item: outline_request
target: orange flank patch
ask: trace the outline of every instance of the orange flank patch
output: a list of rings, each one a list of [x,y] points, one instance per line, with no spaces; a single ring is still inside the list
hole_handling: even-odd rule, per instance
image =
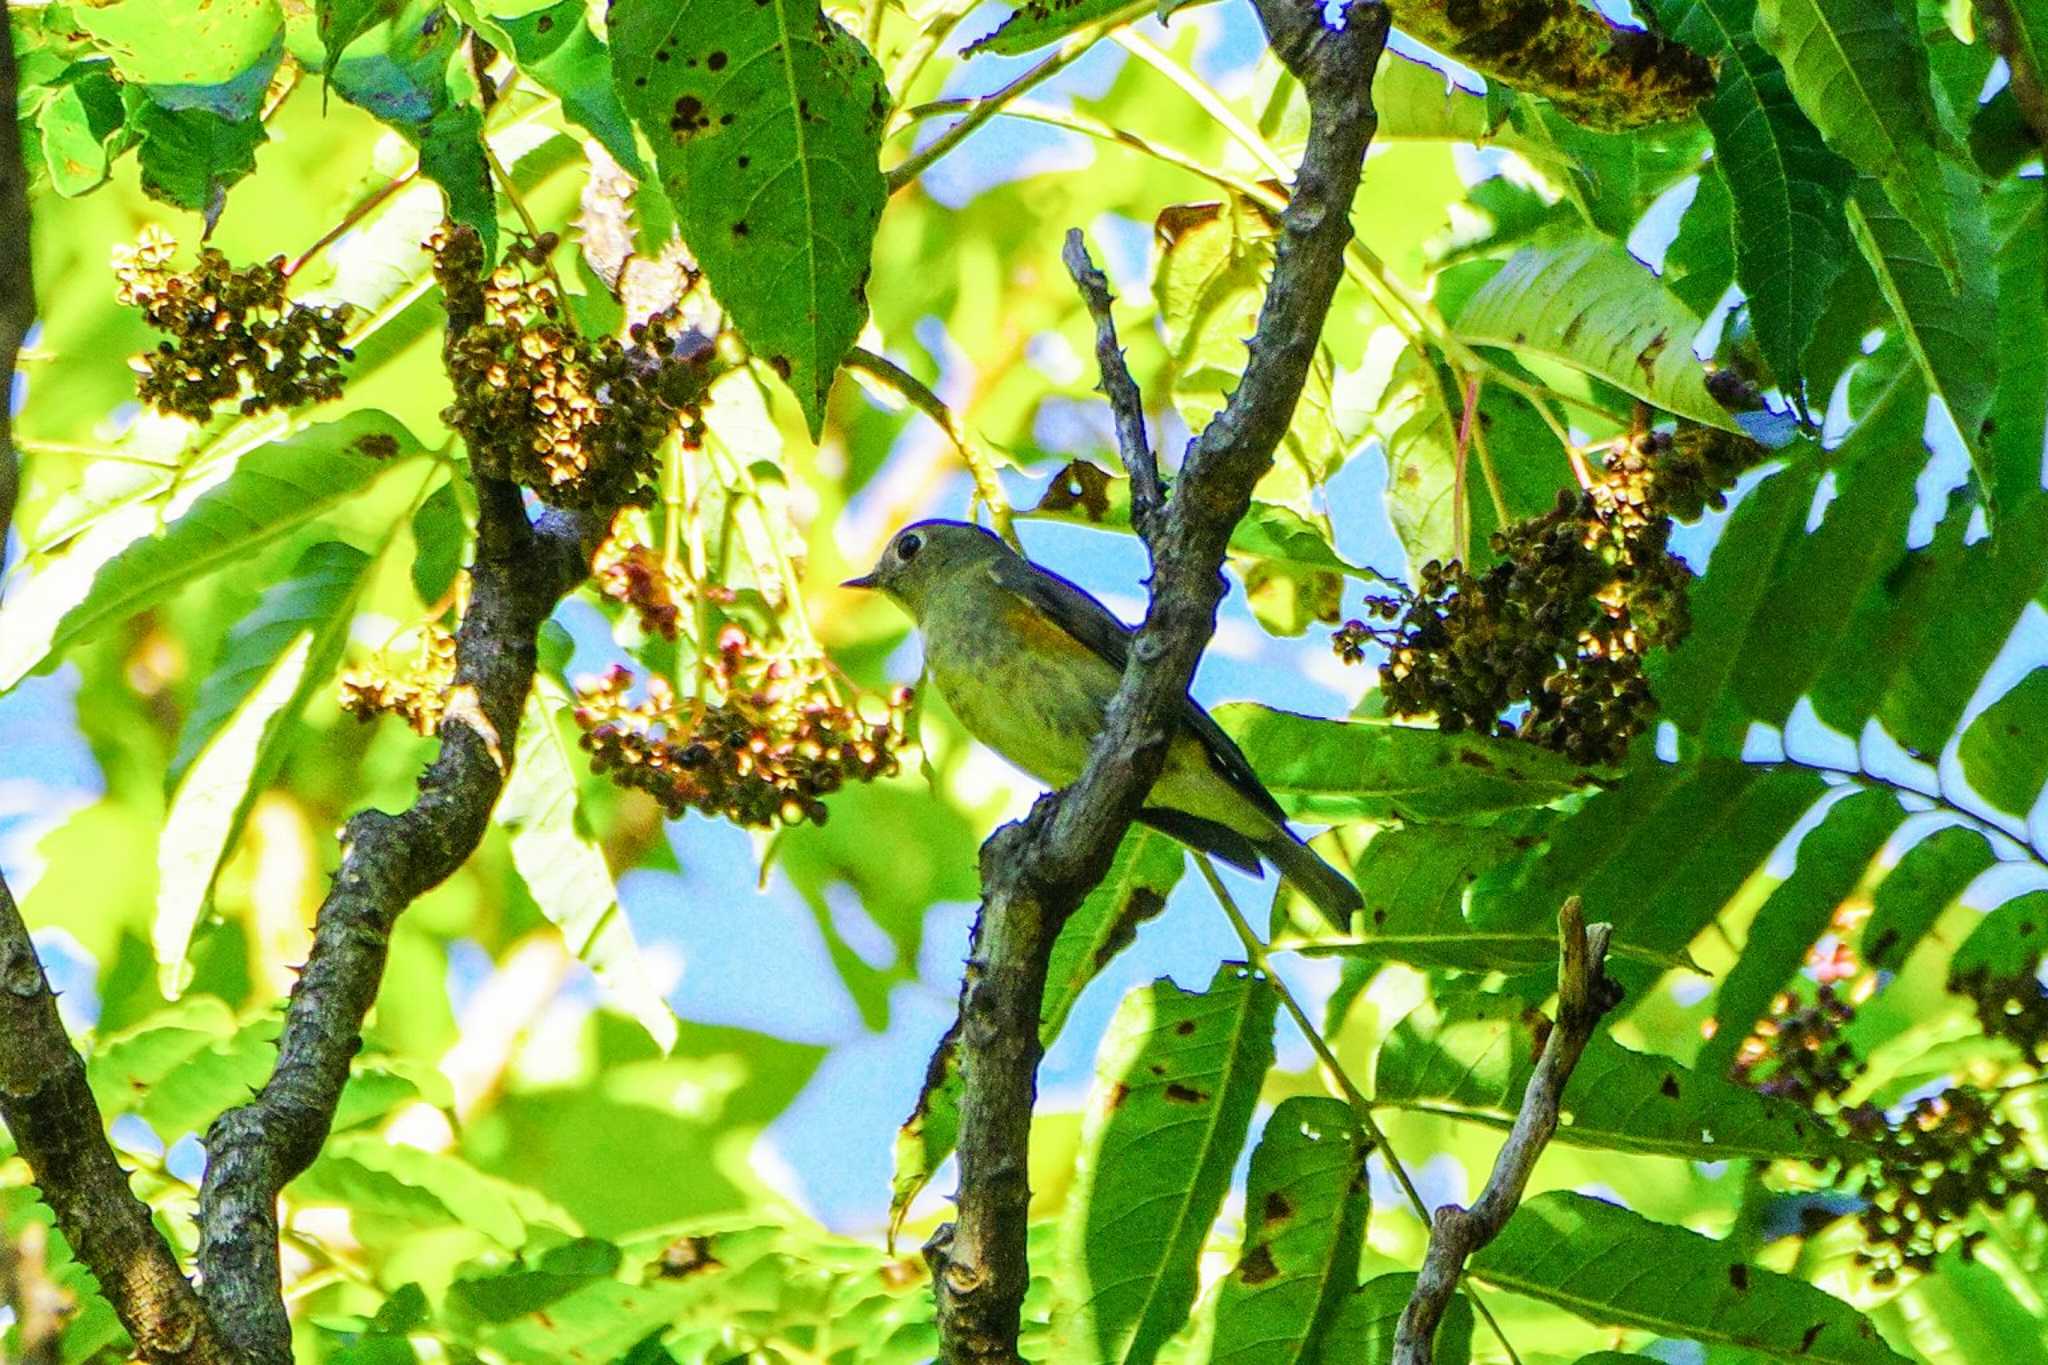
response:
[[[1016,635],[1020,647],[1040,659],[1048,661],[1062,654],[1099,660],[1099,656],[1023,598],[1015,594],[1002,592],[997,613],[1004,627]]]

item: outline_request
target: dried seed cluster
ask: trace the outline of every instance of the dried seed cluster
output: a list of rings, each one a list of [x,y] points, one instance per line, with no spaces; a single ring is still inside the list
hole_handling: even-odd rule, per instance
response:
[[[181,274],[170,269],[176,241],[153,227],[132,247],[116,247],[113,258],[118,302],[141,309],[146,322],[169,338],[135,360],[139,397],[159,411],[202,423],[219,404],[237,399],[243,415],[319,402],[339,397],[343,387],[342,363],[354,357],[344,342],[350,310],[347,306],[310,306],[289,300],[284,256],[237,271],[218,249],[204,248],[192,272]]]
[[[645,511],[627,506],[616,515],[609,533],[593,555],[592,579],[600,594],[633,610],[644,633],[675,641],[680,631],[682,610],[693,590],[686,578],[671,567],[651,544]],[[707,583],[695,589],[709,602],[724,606],[736,601],[736,594],[719,584]]]
[[[382,653],[373,663],[346,670],[341,681],[341,708],[366,723],[384,712],[400,716],[421,737],[434,735],[445,711],[448,693],[456,673],[456,637],[438,624],[426,627],[411,658],[398,663]]]
[[[627,342],[611,337],[591,341],[577,335],[544,268],[558,241],[552,233],[508,249],[505,264],[487,272],[481,241],[468,226],[443,225],[429,240],[449,317],[444,357],[457,398],[442,416],[465,440],[473,463],[486,474],[527,485],[546,501],[561,506],[608,506],[646,498],[661,443],[679,429],[689,441],[700,428],[699,403],[712,374],[713,341],[664,314],[634,325]]]
[[[751,827],[826,821],[828,814],[823,798],[850,781],[868,781],[897,772],[911,695],[908,688],[896,688],[887,699],[885,719],[873,721],[831,695],[819,668],[768,653],[741,627],[733,623],[720,631],[708,689],[722,701],[678,699],[663,679],[650,677],[645,702],[628,699],[634,675],[616,665],[603,678],[580,686],[575,716],[594,770],[609,775],[616,784],[647,790],[673,819],[692,808]]]
[[[1692,516],[1722,500],[1720,490],[1764,452],[1754,442],[1690,428],[1677,436],[1645,431],[1608,454],[1601,479],[1584,491],[1563,490],[1552,510],[1497,532],[1490,542],[1499,562],[1477,575],[1457,562],[1424,564],[1416,590],[1367,598],[1369,620],[1348,620],[1332,641],[1341,658],[1358,663],[1373,642],[1388,650],[1380,684],[1390,710],[1403,715],[1433,714],[1444,731],[1483,730],[1525,738],[1590,764],[1617,761],[1654,714],[1654,701],[1642,667],[1647,650],[1682,640],[1690,625],[1686,601],[1691,572],[1667,550],[1672,516]],[[1520,702],[1528,708],[1517,723],[1503,717]]]

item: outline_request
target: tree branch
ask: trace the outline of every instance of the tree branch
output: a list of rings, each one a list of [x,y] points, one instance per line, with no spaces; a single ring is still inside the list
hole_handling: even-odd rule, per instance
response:
[[[1450,1204],[1436,1209],[1424,1265],[1396,1330],[1394,1365],[1432,1365],[1435,1333],[1458,1285],[1466,1260],[1496,1237],[1520,1203],[1538,1159],[1558,1127],[1563,1089],[1601,1018],[1619,997],[1602,971],[1613,926],[1604,923],[1586,927],[1577,896],[1565,902],[1559,914],[1560,947],[1558,1018],[1544,1043],[1515,1122],[1481,1194],[1469,1211]]]
[[[1026,821],[999,829],[982,850],[983,903],[975,926],[960,1002],[961,1099],[958,1216],[929,1242],[943,1352],[954,1362],[1016,1361],[1020,1309],[1026,1287],[1027,1154],[1039,1048],[1038,1021],[1050,951],[1061,924],[1101,876],[1164,762],[1168,712],[1184,698],[1196,664],[1214,629],[1226,543],[1290,423],[1338,282],[1351,232],[1348,213],[1376,122],[1369,91],[1389,25],[1382,5],[1353,0],[1337,29],[1326,24],[1316,0],[1254,0],[1275,52],[1304,87],[1312,114],[1309,136],[1281,231],[1278,253],[1242,381],[1224,409],[1191,445],[1162,516],[1146,539],[1153,566],[1150,608],[1086,769],[1072,788],[1041,800]]]
[[[0,23],[8,28],[0,47],[0,377],[7,379],[8,389],[0,406],[0,568],[5,568],[7,540],[18,495],[18,456],[12,440],[12,384],[21,345],[36,316],[31,257],[31,218],[26,193],[26,171],[22,161],[17,111],[18,81],[11,23],[4,0],[0,0]]]
[[[1081,229],[1069,229],[1061,256],[1094,321],[1097,335],[1096,350],[1102,389],[1111,406],[1119,448],[1130,485],[1132,525],[1148,539],[1164,506],[1165,494],[1156,458],[1146,432],[1142,394],[1129,372],[1116,330],[1107,278],[1090,259]]]
[[[206,1306],[245,1359],[287,1365],[291,1358],[290,1326],[281,1295],[276,1202],[283,1187],[312,1163],[324,1143],[360,1040],[361,1025],[377,994],[395,921],[407,904],[454,872],[477,847],[506,778],[536,660],[536,633],[561,596],[582,580],[608,518],[600,514],[552,515],[530,525],[516,485],[478,476],[479,525],[470,604],[457,635],[457,669],[436,759],[419,781],[419,798],[400,816],[367,810],[349,820],[333,885],[317,915],[311,951],[288,1003],[274,1072],[251,1103],[221,1115],[206,1133],[207,1166],[201,1192],[199,1262]]]
[[[108,1143],[100,1110],[88,1085],[85,1065],[68,1038],[26,926],[4,881],[0,881],[0,1115],[77,1258],[92,1271],[143,1358],[180,1365],[228,1365],[235,1357],[214,1330],[206,1312]]]
[[[2043,85],[2048,76],[2040,67],[2045,54],[2035,51],[2040,20],[2032,31],[2022,21],[2019,11],[2010,0],[1976,0],[1976,9],[1986,36],[1995,50],[2007,60],[2010,87],[2015,101],[2037,145],[2048,151],[2048,86]]]

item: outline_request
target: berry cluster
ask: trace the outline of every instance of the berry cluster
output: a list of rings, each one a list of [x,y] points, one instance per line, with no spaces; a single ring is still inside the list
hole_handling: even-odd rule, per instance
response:
[[[449,319],[443,356],[457,397],[443,419],[465,439],[473,465],[490,476],[525,484],[550,503],[563,506],[610,506],[646,498],[661,443],[679,429],[691,441],[700,427],[699,405],[712,373],[713,341],[662,313],[632,327],[628,342],[610,336],[594,341],[577,336],[545,266],[558,241],[552,233],[508,249],[505,264],[487,272],[480,238],[469,227],[444,225],[429,240]]]
[[[147,323],[170,338],[136,359],[139,397],[160,411],[203,423],[220,403],[237,399],[244,415],[330,400],[343,392],[342,363],[354,358],[345,344],[348,306],[307,306],[287,299],[289,279],[283,255],[238,272],[216,248],[203,249],[192,272],[179,275],[169,268],[177,243],[153,227],[132,247],[116,247],[113,257],[119,303],[140,308]]]
[[[1952,973],[1947,988],[1972,1000],[1985,1036],[2010,1040],[2031,1062],[2048,1065],[2048,991],[2044,991],[2039,972],[2042,963],[2037,959],[2030,970],[2007,975],[1995,974],[1985,966]]]
[[[1833,1104],[1850,1088],[1861,1065],[1843,1034],[1855,1017],[1855,1008],[1829,984],[1821,984],[1810,1005],[1791,992],[1777,996],[1768,1015],[1738,1048],[1733,1068],[1734,1078],[1766,1095],[1789,1100],[1811,1109]]]
[[[348,669],[341,679],[341,709],[368,723],[381,713],[396,713],[421,737],[432,736],[439,727],[456,670],[456,640],[453,634],[437,625],[425,628],[413,658],[396,666],[386,657],[380,657],[375,664]]]
[[[790,659],[768,655],[741,626],[730,624],[720,634],[708,684],[722,701],[678,699],[660,677],[649,678],[645,702],[628,700],[633,674],[616,665],[601,679],[580,686],[575,716],[594,770],[609,775],[616,784],[649,791],[672,819],[692,808],[751,827],[826,821],[828,812],[822,799],[849,781],[868,781],[897,772],[910,700],[910,689],[898,688],[889,696],[885,720],[872,722],[828,693],[822,673]]]
[[[1373,642],[1388,650],[1380,684],[1390,710],[1401,715],[1433,714],[1447,733],[1475,729],[1526,738],[1586,763],[1616,762],[1655,712],[1643,665],[1647,650],[1679,642],[1690,628],[1686,599],[1691,573],[1666,549],[1673,516],[1693,516],[1719,501],[1721,488],[1763,453],[1753,442],[1690,429],[1677,436],[1646,431],[1621,444],[1607,456],[1602,477],[1584,491],[1563,490],[1552,510],[1496,532],[1489,543],[1499,562],[1477,575],[1457,562],[1424,564],[1415,591],[1367,598],[1372,620],[1348,620],[1332,641],[1340,657],[1355,664]],[[1521,702],[1528,708],[1517,724],[1503,714]]]
[[[1873,1267],[1877,1283],[1891,1283],[1902,1270],[1926,1271],[1943,1251],[1959,1244],[1965,1255],[1984,1232],[1962,1226],[1973,1210],[2001,1211],[2023,1196],[2030,1196],[2034,1210],[2048,1209],[2048,1174],[2029,1149],[2022,1129],[1998,1112],[1998,1095],[1960,1086],[1918,1101],[1900,1122],[1890,1124],[1873,1107],[1845,1111],[1841,1118],[1848,1133],[1875,1145],[1880,1152],[1863,1173],[1862,1190],[1868,1201],[1857,1216],[1866,1240],[1858,1261]]]

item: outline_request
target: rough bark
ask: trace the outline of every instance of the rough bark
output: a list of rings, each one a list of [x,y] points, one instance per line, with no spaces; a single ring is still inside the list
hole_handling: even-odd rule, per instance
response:
[[[1310,134],[1282,223],[1278,254],[1242,381],[1227,405],[1192,444],[1163,509],[1145,518],[1153,572],[1149,610],[1084,774],[1070,789],[1041,800],[1026,820],[998,831],[982,850],[983,893],[961,994],[959,1051],[962,1076],[958,1215],[928,1243],[944,1353],[955,1362],[1016,1361],[1020,1309],[1029,1278],[1026,1250],[1028,1140],[1039,1053],[1038,1020],[1049,954],[1061,924],[1102,876],[1165,758],[1166,716],[1185,694],[1198,659],[1214,631],[1225,546],[1289,425],[1343,267],[1351,204],[1376,122],[1368,91],[1389,25],[1379,4],[1352,3],[1334,28],[1312,0],[1254,0],[1275,52],[1303,86],[1311,111]]]

